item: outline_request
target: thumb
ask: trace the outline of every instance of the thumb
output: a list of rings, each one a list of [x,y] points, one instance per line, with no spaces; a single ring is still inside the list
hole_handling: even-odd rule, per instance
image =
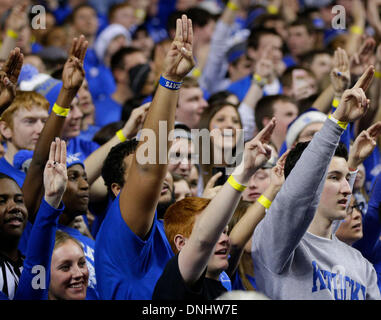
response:
[[[213,176],[211,177],[206,186],[206,188],[210,188],[214,187],[215,184],[219,177],[220,178],[222,176],[222,172],[219,172],[217,173]]]

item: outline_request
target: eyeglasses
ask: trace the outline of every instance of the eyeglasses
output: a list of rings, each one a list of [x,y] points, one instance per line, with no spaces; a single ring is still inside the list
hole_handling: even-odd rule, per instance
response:
[[[352,214],[354,209],[357,209],[362,215],[365,208],[365,204],[363,203],[359,203],[352,206],[350,206],[347,208],[347,212],[350,216]]]

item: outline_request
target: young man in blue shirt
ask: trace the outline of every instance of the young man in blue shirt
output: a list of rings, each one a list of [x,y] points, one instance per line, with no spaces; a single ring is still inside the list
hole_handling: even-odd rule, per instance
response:
[[[147,300],[151,299],[154,286],[167,262],[174,254],[166,238],[162,224],[157,220],[156,209],[167,170],[167,166],[159,156],[159,152],[155,152],[154,164],[142,164],[139,148],[144,148],[144,142],[140,140],[137,152],[126,159],[129,163],[129,169],[125,176],[125,183],[119,194],[111,205],[96,238],[95,261],[97,272],[97,283],[101,299],[140,299]],[[193,34],[191,21],[184,15],[177,21],[176,36],[164,61],[164,70],[160,83],[150,107],[142,130],[147,129],[154,133],[156,150],[158,150],[159,136],[159,121],[165,121],[167,126],[166,135],[166,141],[169,133],[174,127],[175,114],[178,97],[178,90],[181,82],[195,64],[192,53]],[[167,156],[165,152],[165,161]]]

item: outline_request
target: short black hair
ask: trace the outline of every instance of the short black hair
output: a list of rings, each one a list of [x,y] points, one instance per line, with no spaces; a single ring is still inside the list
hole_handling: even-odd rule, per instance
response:
[[[287,156],[285,164],[284,171],[285,179],[288,176],[294,167],[304,151],[307,147],[309,145],[310,141],[306,141],[308,142],[301,142],[296,144],[296,145],[290,152]],[[335,151],[334,156],[344,158],[347,162],[348,158],[348,150],[345,144],[341,142],[340,142],[337,147]]]
[[[282,37],[280,36],[274,28],[265,28],[259,27],[261,28],[254,28],[250,30],[250,34],[247,40],[247,46],[256,50],[258,49],[260,41],[261,38],[266,35],[274,35],[278,37],[283,41]]]
[[[124,56],[132,54],[136,52],[141,52],[141,50],[137,48],[133,47],[122,47],[116,52],[112,55],[110,62],[110,68],[113,73],[115,69],[124,69]]]
[[[136,150],[138,143],[137,139],[132,139],[118,144],[111,149],[106,158],[103,164],[101,174],[110,195],[113,196],[111,185],[114,183],[118,183],[120,187],[123,187],[125,182],[124,178],[126,167],[124,163],[124,159],[131,154],[133,154]]]
[[[21,188],[18,184],[16,180],[12,177],[6,174],[0,172],[0,179],[8,179],[13,181],[19,186],[20,190]]]
[[[124,121],[115,121],[117,122],[112,122],[104,126],[95,133],[92,140],[93,141],[99,144],[100,146],[106,143],[115,136],[116,132],[124,127],[125,123]]]

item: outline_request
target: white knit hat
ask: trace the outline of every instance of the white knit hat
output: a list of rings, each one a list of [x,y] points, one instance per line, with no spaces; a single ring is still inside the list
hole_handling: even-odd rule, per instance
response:
[[[292,122],[287,131],[286,139],[287,149],[291,148],[293,144],[299,135],[302,130],[310,124],[313,123],[323,123],[327,119],[327,115],[319,111],[309,111],[302,114],[293,122]]]
[[[107,49],[107,48],[112,40],[116,37],[121,35],[125,37],[127,41],[128,45],[131,41],[131,36],[129,32],[123,25],[117,24],[112,24],[108,26],[98,35],[98,36],[95,42],[94,47],[97,56],[102,62]]]

